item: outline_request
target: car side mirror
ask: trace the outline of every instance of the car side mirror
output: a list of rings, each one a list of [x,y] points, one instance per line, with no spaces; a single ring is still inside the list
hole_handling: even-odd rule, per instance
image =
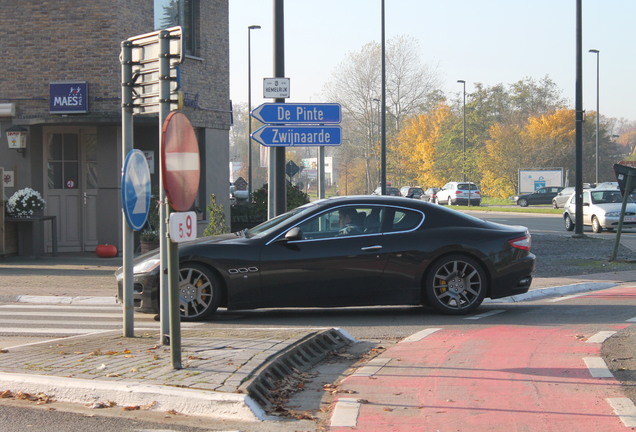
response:
[[[284,239],[286,241],[291,241],[302,240],[303,236],[302,230],[299,229],[301,228],[295,227],[291,229],[285,234]]]

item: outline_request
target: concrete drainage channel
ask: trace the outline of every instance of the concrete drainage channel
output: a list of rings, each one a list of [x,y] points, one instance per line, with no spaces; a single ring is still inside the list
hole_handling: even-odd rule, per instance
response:
[[[280,383],[287,378],[298,372],[305,372],[325,358],[330,353],[342,347],[352,344],[356,340],[342,329],[329,329],[323,331],[310,334],[285,350],[271,357],[258,369],[254,373],[253,377],[240,386],[240,390],[246,393],[265,410],[271,408],[274,399],[273,392],[278,389]]]

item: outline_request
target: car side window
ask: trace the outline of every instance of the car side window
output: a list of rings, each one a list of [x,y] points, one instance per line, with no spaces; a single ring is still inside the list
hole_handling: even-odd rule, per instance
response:
[[[301,231],[303,235],[303,239],[309,240],[318,239],[325,239],[348,236],[361,235],[369,233],[379,232],[382,212],[381,207],[343,206],[321,214],[302,223],[298,227]]]
[[[397,232],[413,230],[421,224],[423,218],[423,214],[415,211],[404,209],[395,209],[393,212],[392,222],[385,232]]]

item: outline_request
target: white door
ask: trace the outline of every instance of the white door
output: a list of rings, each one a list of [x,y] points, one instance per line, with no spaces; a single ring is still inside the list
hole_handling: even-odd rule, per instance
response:
[[[58,250],[62,252],[93,251],[97,245],[96,212],[96,197],[98,186],[96,153],[96,131],[91,128],[47,128],[44,135],[45,169],[48,178],[45,194],[47,205],[46,214],[57,216],[58,231]],[[47,250],[50,243],[50,232],[47,232]]]

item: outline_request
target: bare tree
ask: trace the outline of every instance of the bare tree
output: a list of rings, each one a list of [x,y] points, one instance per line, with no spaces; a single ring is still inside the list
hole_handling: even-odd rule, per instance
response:
[[[350,53],[348,58],[338,67],[325,87],[327,100],[340,103],[343,108],[343,133],[348,139],[342,146],[352,146],[359,157],[364,159],[365,163],[364,189],[367,194],[377,186],[379,177],[379,158],[380,129],[379,125],[381,86],[381,45],[373,42],[364,46],[360,51]],[[387,77],[387,142],[393,142],[403,122],[407,117],[421,112],[431,105],[430,99],[439,97],[439,80],[431,69],[422,65],[419,58],[419,47],[414,38],[399,36],[388,41],[386,53]],[[397,163],[393,162],[394,172],[398,170]]]

